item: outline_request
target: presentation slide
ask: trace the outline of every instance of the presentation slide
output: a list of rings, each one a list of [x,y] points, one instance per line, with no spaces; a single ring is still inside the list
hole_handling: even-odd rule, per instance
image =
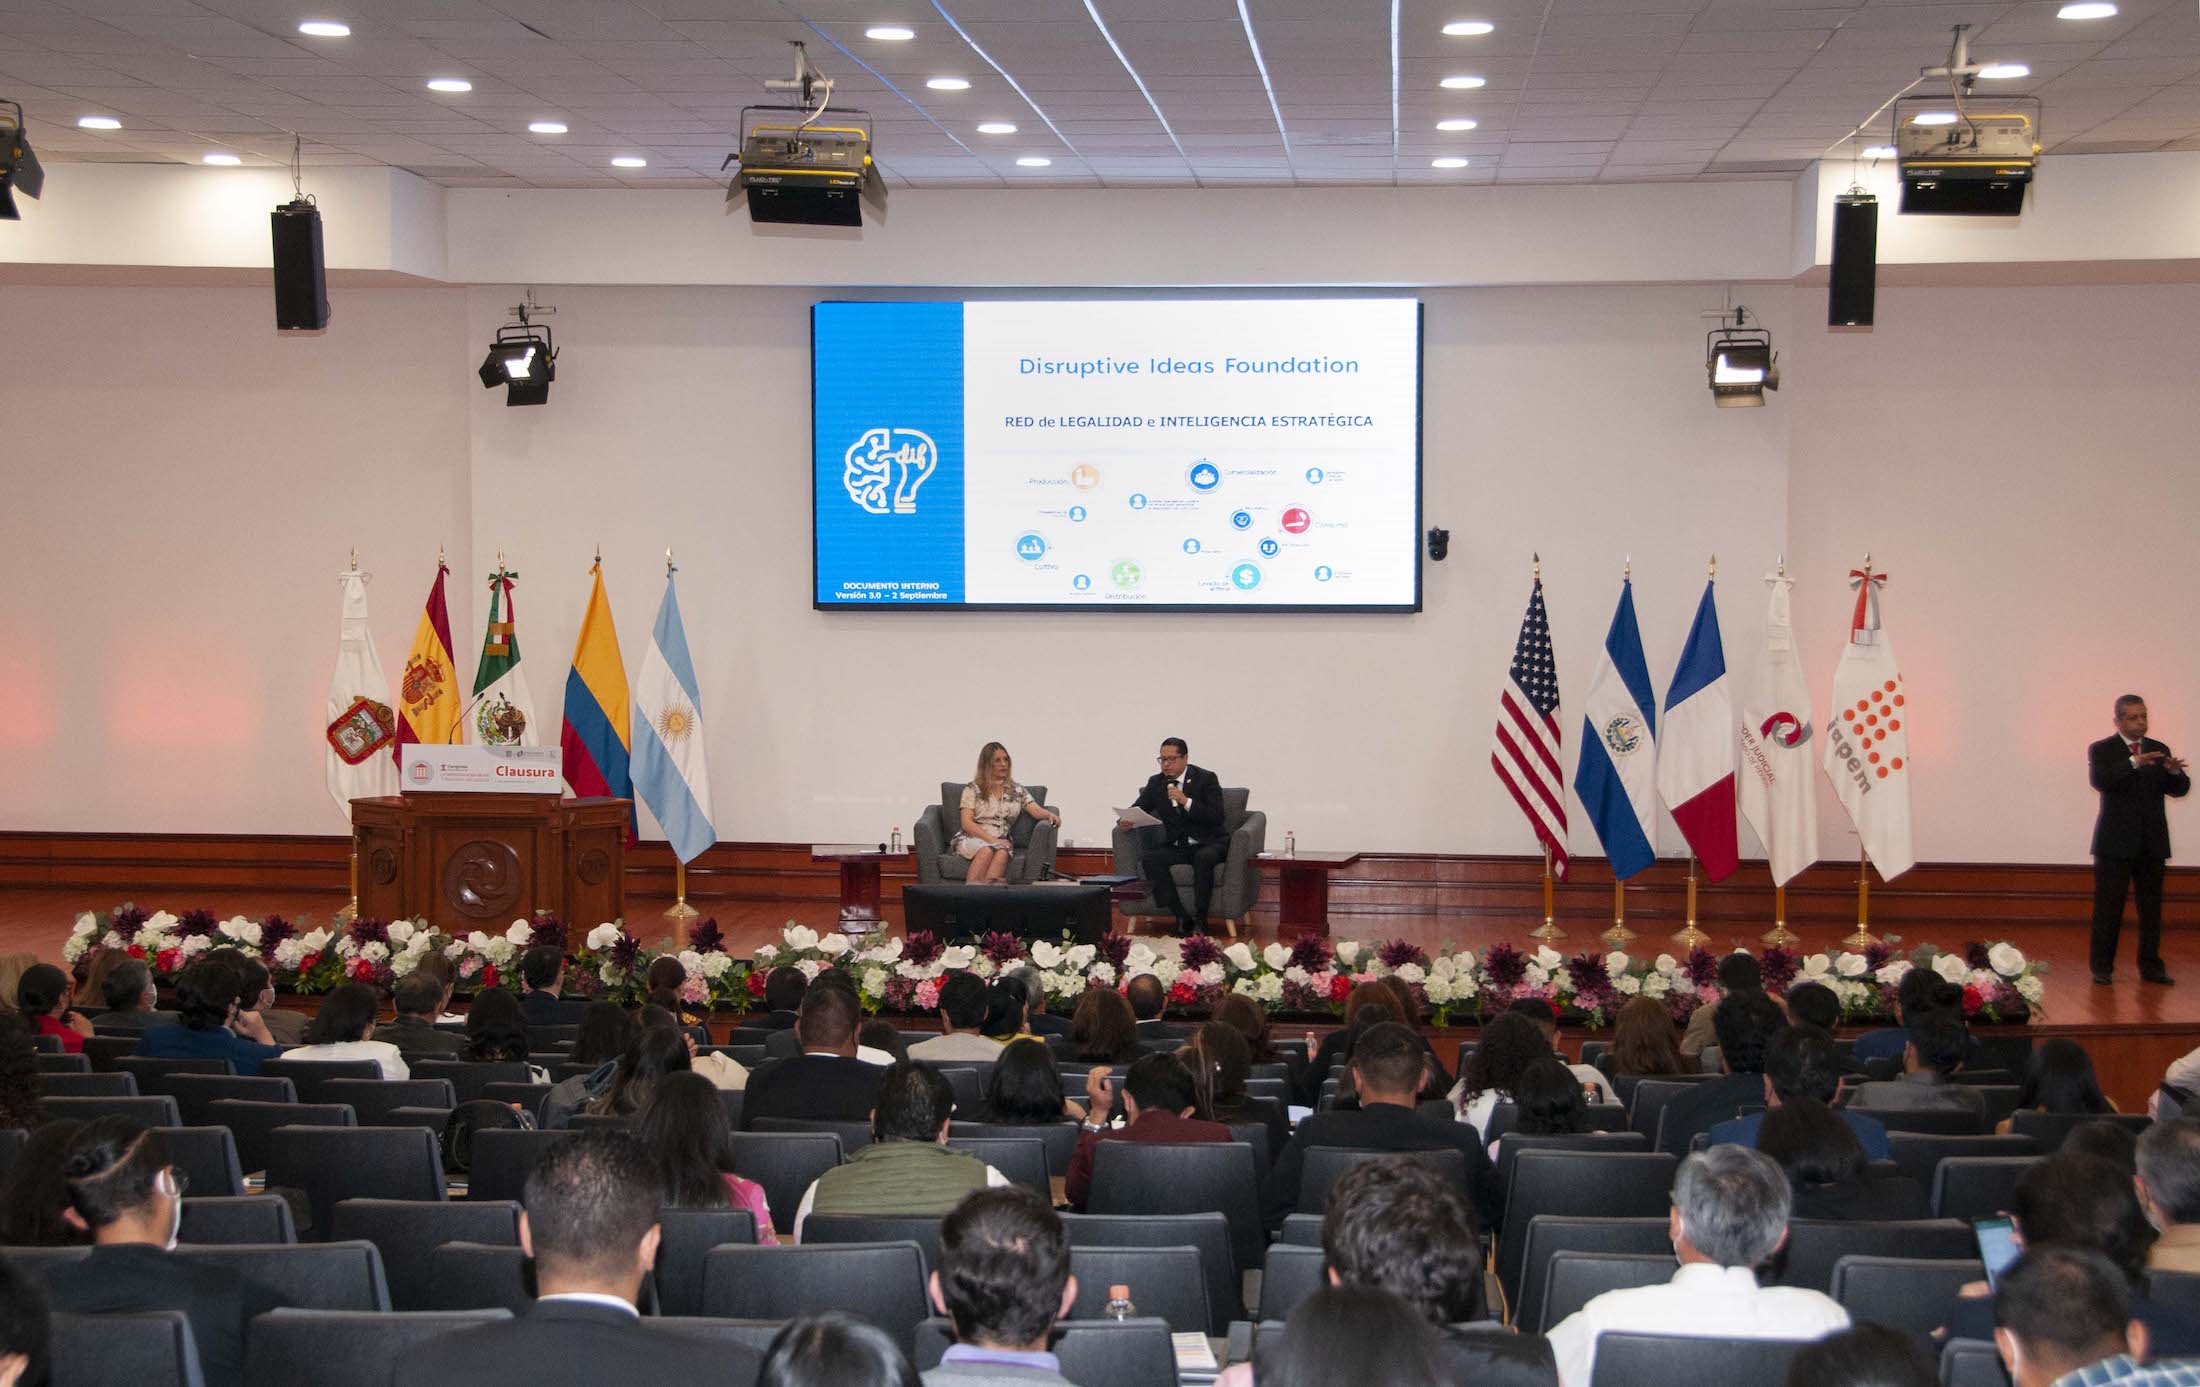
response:
[[[881,607],[1418,610],[1420,533],[1420,302],[1411,298],[820,303],[813,308],[814,605],[822,609]]]

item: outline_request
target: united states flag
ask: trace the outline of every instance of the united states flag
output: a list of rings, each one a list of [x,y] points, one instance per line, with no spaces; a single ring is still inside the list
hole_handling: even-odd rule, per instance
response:
[[[1541,578],[1536,579],[1520,630],[1495,726],[1491,764],[1544,845],[1550,850],[1554,875],[1564,879],[1568,869],[1566,795],[1560,756],[1559,693]]]

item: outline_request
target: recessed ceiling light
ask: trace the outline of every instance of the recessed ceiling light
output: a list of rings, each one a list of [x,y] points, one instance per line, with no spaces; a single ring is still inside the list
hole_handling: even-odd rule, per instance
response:
[[[206,165],[227,167],[241,165],[241,158],[237,155],[225,153],[207,153],[202,156],[202,163]]]
[[[122,123],[119,119],[103,116],[85,116],[78,119],[77,124],[80,129],[107,131],[122,129]]]
[[[1457,169],[1467,167],[1469,163],[1469,159],[1462,157],[1439,157],[1431,160],[1431,167],[1438,169]]]
[[[1863,157],[1871,159],[1883,159],[1897,157],[1898,151],[1893,145],[1873,145],[1863,149],[1862,153]]]
[[[2119,12],[2115,3],[2106,3],[2099,0],[2088,0],[2088,2],[2064,4],[2057,12],[2057,18],[2068,20],[2089,20],[2113,17]]]
[[[1442,31],[1443,35],[1460,37],[1485,35],[1494,31],[1494,26],[1491,22],[1478,20],[1453,21],[1444,25]]]
[[[1944,126],[1954,124],[1958,117],[1954,112],[1937,111],[1919,113],[1911,118],[1911,124],[1923,126]]]
[[[1019,167],[1034,168],[1049,167],[1053,160],[1040,156],[1022,156],[1015,161]]]
[[[634,156],[617,156],[612,158],[610,162],[614,167],[631,169],[647,167],[647,162],[645,158]]]
[[[1459,90],[1479,89],[1486,85],[1486,79],[1480,76],[1466,75],[1456,75],[1442,78],[1439,85],[1442,89]]]
[[[1436,130],[1451,132],[1472,130],[1478,128],[1478,121],[1470,118],[1451,118],[1438,121]]]
[[[464,93],[472,90],[472,83],[466,79],[448,78],[430,79],[426,84],[427,88],[434,91],[446,93]]]
[[[568,133],[568,125],[563,122],[547,120],[530,122],[528,128],[531,133],[547,135],[560,135]]]
[[[351,29],[347,24],[334,21],[306,21],[298,24],[298,31],[308,36],[330,38],[350,37]]]
[[[901,26],[883,25],[868,28],[865,32],[867,38],[883,41],[906,41],[915,38],[913,29]]]
[[[1983,79],[1994,80],[2001,80],[2022,78],[2031,75],[2031,70],[2028,65],[2021,63],[1998,63],[1988,65],[1982,68],[1978,75]]]
[[[955,77],[935,77],[927,80],[926,84],[928,88],[940,91],[961,91],[969,89],[972,84],[966,79]]]
[[[1014,123],[997,121],[980,123],[976,128],[979,133],[990,135],[1004,135],[1017,133],[1018,128]]]

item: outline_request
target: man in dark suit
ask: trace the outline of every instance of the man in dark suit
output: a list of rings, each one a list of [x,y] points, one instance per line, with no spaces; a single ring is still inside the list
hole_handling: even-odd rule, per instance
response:
[[[1763,1062],[1769,1043],[1787,1022],[1777,1003],[1761,991],[1737,991],[1721,999],[1714,1014],[1713,1029],[1724,1071],[1720,1078],[1695,1084],[1671,1100],[1663,1110],[1657,1148],[1683,1158],[1689,1154],[1694,1136],[1739,1115],[1740,1107],[1764,1105]]]
[[[1964,1112],[1979,1120],[1983,1132],[1985,1115],[1984,1095],[1979,1089],[1949,1081],[1949,1076],[1962,1068],[1969,1036],[1959,1005],[1922,1012],[1911,1025],[1904,1055],[1904,1072],[1898,1079],[1863,1083],[1851,1088],[1849,1102],[1856,1108],[1871,1110],[1899,1109],[1906,1110],[1934,1109]]]
[[[43,1280],[51,1310],[81,1314],[179,1311],[190,1323],[204,1376],[208,1384],[242,1382],[247,1329],[253,1316],[276,1307],[276,1295],[227,1267],[197,1261],[171,1251],[180,1221],[184,1183],[170,1162],[160,1134],[124,1117],[106,1117],[91,1122],[72,1140],[62,1158],[67,1203],[64,1220],[95,1239],[89,1257],[48,1267]]]
[[[179,1024],[178,1012],[157,1010],[157,990],[147,964],[141,959],[129,958],[112,968],[101,983],[101,997],[107,1009],[91,1018],[96,1034],[140,1032],[153,1027]]]
[[[782,965],[770,970],[766,976],[763,997],[767,1010],[763,1014],[741,1018],[736,1030],[773,1032],[792,1029],[798,1017],[800,1007],[809,985],[808,979],[798,968]]]
[[[521,1248],[533,1258],[538,1288],[534,1306],[518,1320],[445,1334],[400,1353],[391,1380],[412,1387],[476,1387],[495,1382],[526,1382],[532,1387],[600,1387],[608,1382],[754,1384],[760,1357],[748,1347],[642,1327],[635,1304],[642,1280],[652,1270],[660,1238],[657,1212],[663,1191],[646,1150],[627,1132],[583,1132],[550,1148],[527,1177],[519,1232]]]
[[[1192,1028],[1161,1019],[1167,1006],[1167,991],[1155,974],[1141,973],[1134,976],[1125,984],[1124,993],[1133,1010],[1137,1038],[1142,1042],[1156,1041],[1163,1042],[1185,1039]]]
[[[856,1057],[861,1005],[851,991],[836,986],[812,987],[804,997],[795,1033],[802,1047],[802,1054],[768,1061],[750,1074],[744,1094],[741,1124],[748,1129],[759,1118],[868,1122],[886,1071]]]
[[[1157,760],[1161,769],[1143,785],[1134,806],[1161,821],[1159,825],[1139,828],[1141,870],[1149,883],[1154,902],[1174,915],[1179,935],[1205,931],[1216,868],[1228,854],[1220,779],[1212,772],[1188,763],[1188,746],[1180,737],[1163,740]],[[1170,870],[1175,865],[1188,864],[1193,872],[1194,898],[1189,912],[1183,904]]]
[[[532,1026],[577,1024],[586,1008],[586,1001],[563,999],[560,994],[565,967],[563,952],[553,947],[543,946],[528,949],[521,957],[522,990],[520,1002],[528,1024]]]
[[[1268,1222],[1277,1228],[1297,1207],[1307,1150],[1324,1147],[1403,1152],[1457,1150],[1465,1161],[1467,1198],[1473,1203],[1485,1228],[1494,1224],[1498,1195],[1494,1171],[1477,1129],[1472,1124],[1422,1118],[1416,1110],[1416,1093],[1422,1078],[1425,1054],[1419,1036],[1402,1025],[1386,1022],[1368,1028],[1354,1043],[1350,1068],[1360,1105],[1357,1110],[1317,1110],[1302,1121],[1277,1160],[1269,1182]]]
[[[388,1025],[375,1027],[375,1038],[395,1045],[407,1062],[416,1059],[456,1059],[464,1048],[465,1038],[461,1033],[437,1030],[433,1023],[449,1001],[451,988],[438,977],[417,971],[398,980],[392,990],[396,1016]]]
[[[2093,982],[2104,985],[2111,981],[2127,892],[2136,894],[2139,929],[2138,960],[2142,980],[2167,986],[2172,982],[2160,957],[2161,893],[2170,847],[2164,799],[2184,797],[2192,789],[2185,760],[2174,757],[2164,743],[2147,737],[2149,711],[2141,697],[2128,693],[2115,701],[2116,734],[2089,746],[2090,782],[2101,798],[2091,849],[2096,864],[2090,954]]]

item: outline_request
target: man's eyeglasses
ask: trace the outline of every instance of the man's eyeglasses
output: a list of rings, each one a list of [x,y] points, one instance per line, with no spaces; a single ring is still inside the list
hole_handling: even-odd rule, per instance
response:
[[[1182,756],[1162,755],[1156,758],[1158,764],[1167,765],[1184,759]]]

